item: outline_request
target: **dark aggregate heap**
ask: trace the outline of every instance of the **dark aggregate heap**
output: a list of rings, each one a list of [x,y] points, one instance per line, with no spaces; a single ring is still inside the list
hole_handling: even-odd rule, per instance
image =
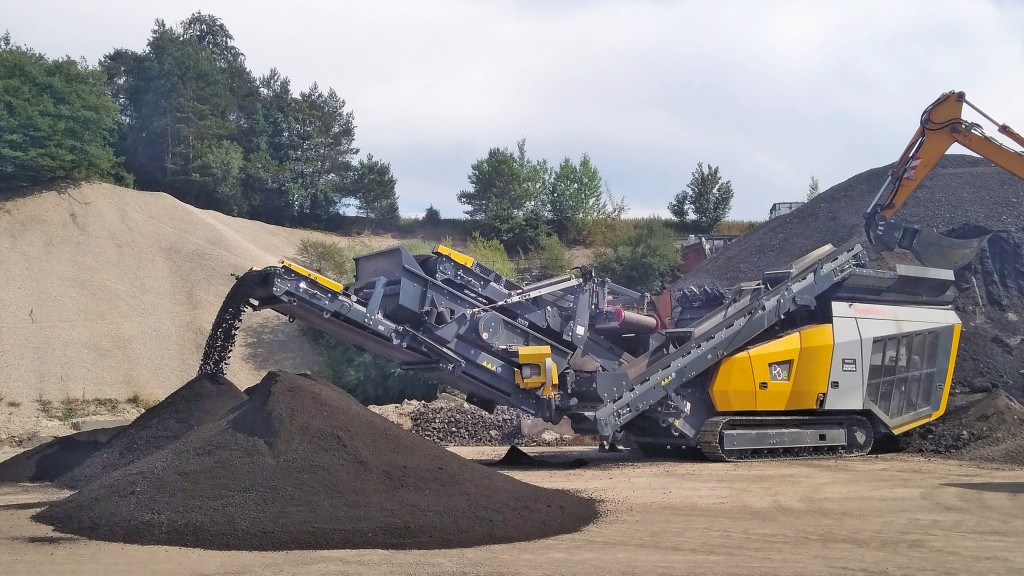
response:
[[[56,484],[70,488],[80,488],[148,456],[164,448],[203,424],[217,420],[230,409],[246,399],[245,395],[223,376],[206,375],[195,378],[144,413],[83,463],[56,479]]]
[[[965,324],[962,331],[954,381],[972,392],[985,392],[1000,387],[1020,401],[1024,401],[1024,348],[1020,345],[1024,334],[1024,252],[1023,248],[1024,234],[1015,231],[998,233],[991,236],[982,252],[973,262],[956,272],[958,296],[955,307]],[[1015,211],[1024,227],[1024,204]]]
[[[412,431],[418,435],[442,445],[457,445],[461,446],[480,445],[498,446],[512,444],[522,439],[521,426],[522,412],[506,407],[497,407],[492,415],[471,405],[425,403],[414,410],[410,416],[413,423]]]
[[[575,458],[571,460],[550,460],[533,456],[525,452],[517,446],[512,445],[499,460],[488,463],[489,466],[514,468],[537,468],[560,469],[577,469],[588,465],[589,461],[582,458]]]
[[[945,155],[932,172],[927,175],[906,205],[896,216],[897,221],[932,227],[956,237],[972,237],[996,230],[976,260],[956,272],[958,298],[955,306],[964,323],[954,381],[958,389],[980,392],[1000,387],[1019,400],[1024,400],[1024,352],[1020,346],[1024,332],[1024,181],[983,159],[971,156]],[[724,287],[759,278],[764,271],[782,269],[801,256],[825,244],[842,245],[852,240],[865,244],[862,215],[884,183],[890,166],[865,171],[835,186],[793,212],[764,223],[728,245],[676,285],[711,283]],[[873,258],[876,266],[889,269],[895,263],[917,264],[910,254],[889,252]]]
[[[1024,467],[1024,407],[1003,391],[998,389],[988,393],[966,395],[956,400],[956,405],[949,408],[944,416],[934,422],[914,431],[907,439],[907,448],[912,452],[935,453],[958,459],[978,461]]]
[[[164,451],[103,478],[34,516],[61,531],[109,541],[245,550],[368,548],[423,549],[462,547],[536,539],[577,530],[593,521],[599,515],[594,501],[568,493],[529,485],[459,457],[425,439],[417,437],[364,408],[356,400],[333,385],[305,376],[272,372],[247,392],[250,398],[222,418],[187,435]]]
[[[34,448],[20,453],[0,463],[0,481],[11,482],[35,482],[52,481],[78,467],[127,426],[121,426],[82,431],[52,440]]]

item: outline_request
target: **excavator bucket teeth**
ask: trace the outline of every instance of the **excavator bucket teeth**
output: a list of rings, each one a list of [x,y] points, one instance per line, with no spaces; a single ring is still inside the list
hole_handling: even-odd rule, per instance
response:
[[[914,256],[925,266],[954,270],[963,266],[972,261],[991,234],[969,239],[956,239],[941,235],[934,228],[920,228],[910,249]]]

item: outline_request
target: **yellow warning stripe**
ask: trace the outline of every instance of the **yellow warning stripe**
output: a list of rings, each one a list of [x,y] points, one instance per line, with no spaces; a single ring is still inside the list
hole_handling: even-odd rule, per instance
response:
[[[310,270],[293,262],[286,260],[282,260],[281,265],[294,271],[299,274],[309,278],[322,285],[336,292],[341,292],[344,286],[338,282]]]
[[[449,257],[456,262],[468,267],[472,267],[475,261],[472,257],[443,245],[439,244],[434,249],[434,253],[445,255]]]

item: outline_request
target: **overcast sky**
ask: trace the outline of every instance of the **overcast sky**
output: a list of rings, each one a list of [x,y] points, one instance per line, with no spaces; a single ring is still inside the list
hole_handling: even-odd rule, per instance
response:
[[[257,76],[275,67],[291,78],[296,92],[314,82],[336,89],[356,116],[356,145],[393,166],[403,214],[417,213],[433,202],[446,217],[462,212],[455,194],[466,187],[469,166],[493,147],[511,147],[525,137],[530,157],[558,161],[588,153],[616,195],[625,196],[634,216],[666,214],[668,201],[685,185],[698,161],[717,165],[736,190],[732,218],[764,219],[772,202],[804,199],[812,174],[825,189],[867,169],[894,161],[914,132],[921,111],[943,91],[957,89],[998,120],[1024,131],[1024,1],[745,2],[591,1],[299,1],[3,0],[0,4],[0,28],[9,30],[14,40],[52,56],[83,56],[92,63],[115,47],[143,50],[156,17],[175,24],[197,10],[222,18]]]

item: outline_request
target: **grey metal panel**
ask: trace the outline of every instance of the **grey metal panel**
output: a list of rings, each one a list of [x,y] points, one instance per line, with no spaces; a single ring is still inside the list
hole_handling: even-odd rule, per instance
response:
[[[374,354],[388,359],[398,363],[420,363],[432,361],[430,357],[396,345],[382,337],[380,332],[375,333],[357,328],[331,318],[324,317],[321,313],[309,306],[293,305],[283,303],[272,306],[272,309],[288,317],[296,318],[315,327],[324,332]]]
[[[861,333],[857,325],[857,320],[852,318],[833,318],[834,346],[827,393],[824,406],[825,410],[860,410],[864,408],[864,387],[867,371],[867,365],[863,354]]]
[[[882,304],[868,304],[852,302],[833,301],[832,306],[833,316],[838,317],[858,318],[880,320],[919,322],[938,324],[956,324],[961,322],[955,312],[948,308],[940,308],[909,306],[890,306]]]
[[[847,444],[846,428],[826,427],[803,429],[798,428],[753,430],[749,429],[729,430],[722,430],[722,446],[727,449],[750,449],[825,446],[843,446]]]

